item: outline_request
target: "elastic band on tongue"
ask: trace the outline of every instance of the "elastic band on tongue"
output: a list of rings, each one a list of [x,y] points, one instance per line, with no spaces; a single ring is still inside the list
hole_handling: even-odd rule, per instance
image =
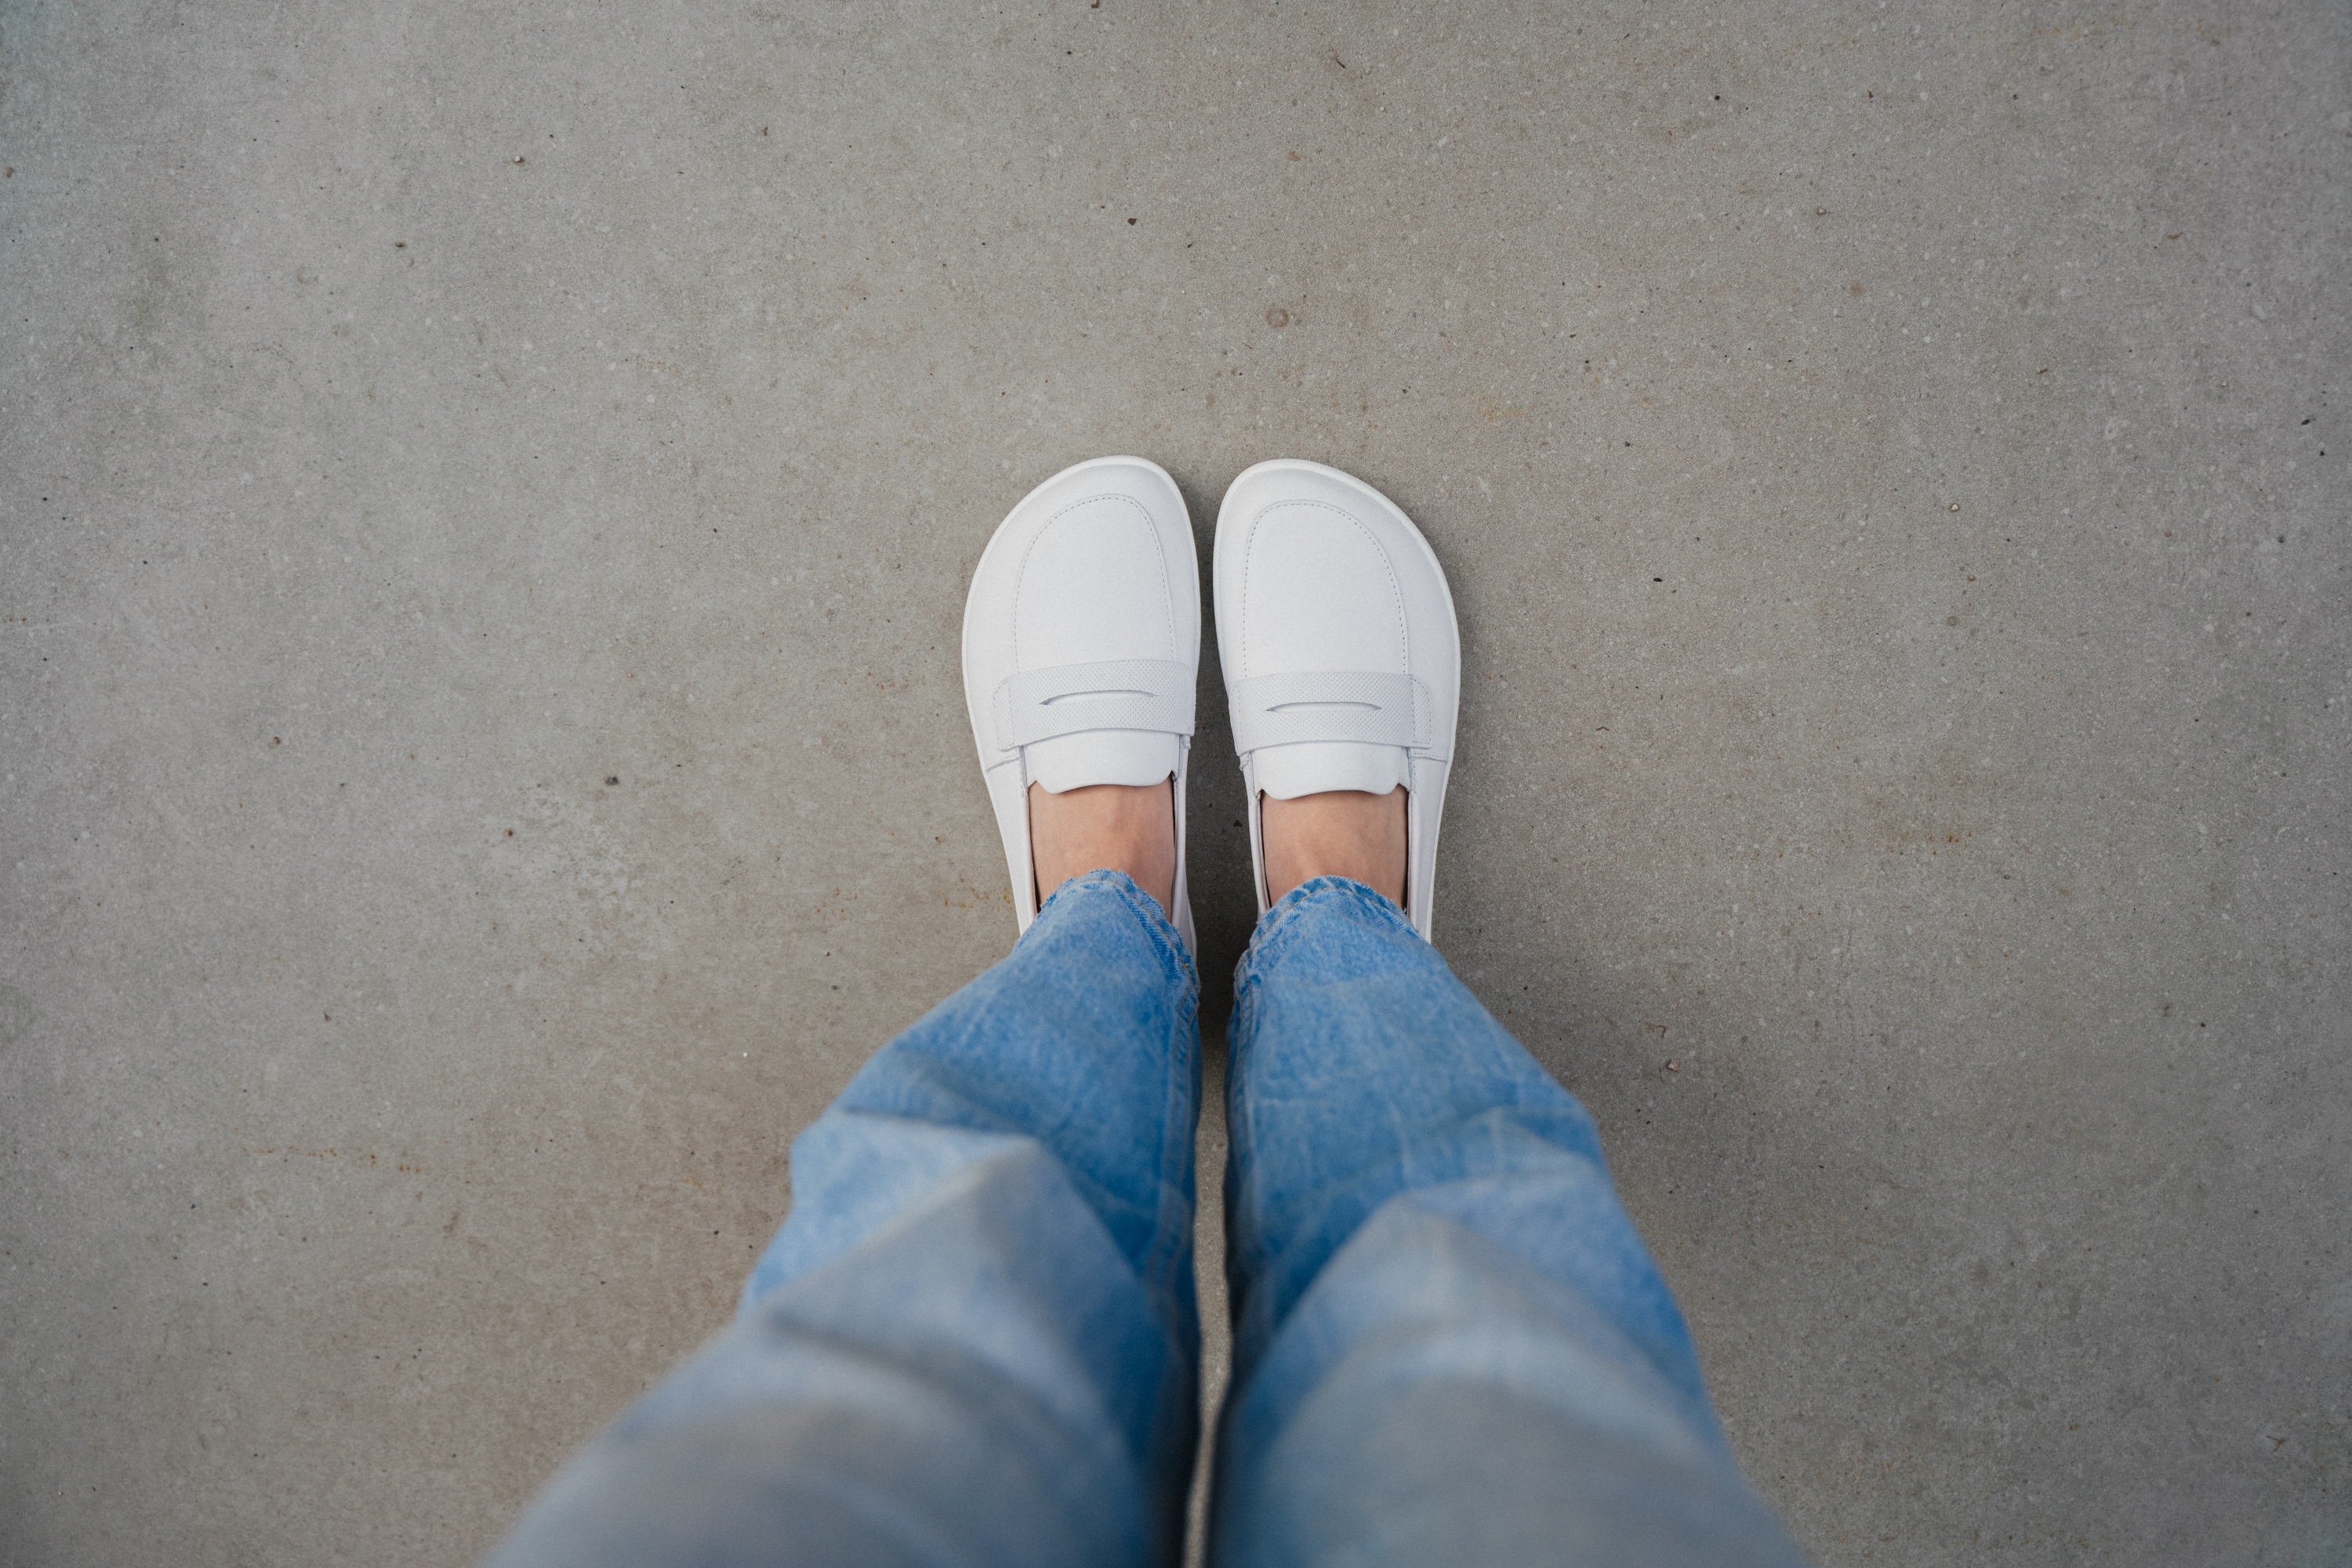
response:
[[[1174,734],[1135,731],[1089,731],[1034,742],[1023,749],[1025,782],[1042,784],[1048,793],[1059,794],[1074,788],[1096,784],[1146,785],[1171,778],[1178,765],[1178,739]]]
[[[1317,793],[1348,789],[1382,795],[1410,782],[1410,755],[1404,748],[1360,742],[1316,742],[1260,748],[1251,753],[1256,787],[1264,795],[1285,800]]]

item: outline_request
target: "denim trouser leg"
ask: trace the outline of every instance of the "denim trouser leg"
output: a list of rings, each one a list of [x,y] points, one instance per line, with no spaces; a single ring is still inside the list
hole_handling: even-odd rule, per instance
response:
[[[740,1321],[654,1390],[555,1479],[493,1560],[497,1564],[1150,1563],[1173,1555],[1193,1435],[1196,1342],[1191,1257],[1192,1131],[1198,1090],[1194,973],[1173,929],[1126,877],[1097,872],[1061,889],[1013,953],[880,1052],[795,1145],[793,1212],[747,1285]],[[1610,1188],[1589,1119],[1486,1014],[1396,910],[1358,884],[1325,878],[1294,891],[1262,922],[1241,970],[1234,1031],[1228,1224],[1236,1312],[1235,1384],[1222,1435],[1214,1552],[1221,1565],[1326,1563],[1801,1563],[1801,1557],[1738,1479],[1706,1403],[1683,1321]]]
[[[1124,875],[1099,871],[1061,888],[1012,953],[879,1052],[794,1146],[793,1213],[747,1284],[739,1321],[648,1394],[557,1478],[492,1561],[497,1564],[997,1563],[1026,1567],[1167,1563],[1176,1554],[1195,1432],[1197,1333],[1192,1266],[1192,1137],[1199,1087],[1196,976],[1173,926]]]
[[[1261,923],[1238,973],[1230,1080],[1229,1268],[1236,1315],[1234,1388],[1222,1426],[1213,1550],[1220,1568],[1308,1563],[1801,1564],[1802,1556],[1740,1478],[1707,1403],[1684,1321],[1612,1191],[1590,1118],[1488,1015],[1394,908],[1356,882],[1322,878],[1289,893]]]

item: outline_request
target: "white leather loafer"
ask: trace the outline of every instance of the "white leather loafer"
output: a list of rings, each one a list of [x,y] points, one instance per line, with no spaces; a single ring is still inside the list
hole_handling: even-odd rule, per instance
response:
[[[1143,458],[1116,456],[1081,463],[1045,480],[1019,502],[993,535],[975,569],[962,626],[962,677],[975,739],[1005,848],[1020,931],[1026,931],[1046,890],[1037,889],[1029,831],[1028,786],[1034,782],[1052,794],[1092,784],[1145,785],[1172,778],[1177,863],[1171,916],[1190,952],[1195,945],[1184,864],[1185,783],[1193,718],[1202,616],[1197,562],[1186,505],[1167,471]]]
[[[1343,789],[1385,795],[1402,784],[1409,791],[1406,913],[1424,939],[1430,938],[1435,852],[1459,700],[1459,635],[1450,592],[1433,550],[1401,510],[1367,484],[1332,468],[1303,460],[1280,459],[1256,464],[1235,479],[1223,498],[1214,538],[1213,584],[1217,634],[1234,734],[1244,777],[1259,913],[1268,907],[1260,802]]]

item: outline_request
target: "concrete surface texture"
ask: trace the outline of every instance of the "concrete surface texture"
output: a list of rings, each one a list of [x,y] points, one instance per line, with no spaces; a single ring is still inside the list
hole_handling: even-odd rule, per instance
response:
[[[1067,462],[1133,450],[1180,477],[1203,539],[1231,476],[1277,454],[1336,462],[1381,485],[1433,540],[1459,597],[1468,674],[1436,929],[1454,969],[1595,1113],[1626,1198],[1687,1308],[1743,1463],[1822,1563],[2352,1563],[2352,1067],[2347,950],[2352,17],[2340,4],[1089,5],[82,3],[0,3],[0,1563],[461,1563],[483,1551],[555,1463],[715,1328],[788,1201],[786,1144],[875,1047],[1010,944],[1009,893],[958,695],[957,630],[968,570],[1013,500]],[[1191,827],[1214,1022],[1250,915],[1240,796],[1211,652]]]

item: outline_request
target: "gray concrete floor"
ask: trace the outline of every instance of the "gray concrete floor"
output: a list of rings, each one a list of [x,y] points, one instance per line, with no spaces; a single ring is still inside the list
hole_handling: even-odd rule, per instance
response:
[[[877,1046],[1008,946],[1008,890],[961,709],[955,642],[967,572],[1012,501],[1069,461],[1135,450],[1171,468],[1205,530],[1231,475],[1277,454],[1343,464],[1398,498],[1436,543],[1463,611],[1467,698],[1441,871],[1439,942],[1463,977],[1595,1111],[1627,1200],[1684,1300],[1744,1464],[1824,1563],[2352,1562],[2352,1031],[2347,1024],[2352,144],[2352,16],[2340,4],[1155,5],[152,5],[0,2],[0,1559],[9,1563],[466,1563],[564,1456],[715,1327],[788,1200],[786,1144]],[[1237,773],[1210,702],[1191,822],[1209,970],[1227,969],[1249,918]]]

